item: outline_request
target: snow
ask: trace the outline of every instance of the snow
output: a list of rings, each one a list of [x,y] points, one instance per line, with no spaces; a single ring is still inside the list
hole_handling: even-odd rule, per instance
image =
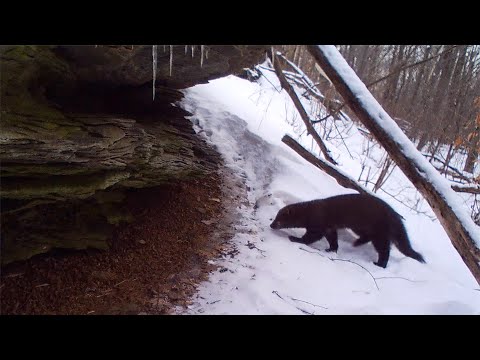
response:
[[[323,251],[328,247],[325,238],[309,246],[290,242],[287,235],[302,236],[303,229],[272,230],[269,226],[279,209],[290,203],[356,192],[339,186],[335,180],[300,157],[280,140],[287,133],[318,156],[318,147],[306,133],[305,128],[287,93],[282,91],[278,80],[272,72],[263,72],[264,76],[257,84],[232,76],[187,89],[180,106],[191,112],[195,130],[209,142],[215,145],[225,160],[227,166],[246,182],[249,204],[238,207],[238,222],[232,242],[240,252],[233,257],[227,256],[214,260],[220,269],[210,274],[209,280],[201,284],[188,309],[177,309],[180,314],[480,314],[480,293],[478,285],[458,254],[428,205],[420,199],[417,192],[399,169],[395,168],[384,190],[397,196],[391,197],[382,192],[376,193],[403,216],[412,246],[425,257],[427,264],[422,264],[401,254],[394,246],[386,270],[373,265],[378,257],[371,243],[355,249],[352,245],[354,238],[348,230],[340,231],[338,254]],[[332,139],[325,141],[343,171],[355,179],[360,176],[362,167],[360,160],[365,152],[366,138],[349,122],[336,122],[345,135],[343,141]],[[365,161],[374,169],[386,154],[378,145],[369,149],[370,157]],[[410,210],[415,206],[421,213]],[[302,99],[308,109],[310,104]]]

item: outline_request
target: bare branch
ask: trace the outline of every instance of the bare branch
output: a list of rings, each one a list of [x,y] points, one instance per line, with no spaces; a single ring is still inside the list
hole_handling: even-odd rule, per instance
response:
[[[370,275],[374,282],[377,289],[378,290],[380,290],[377,283],[375,278],[368,269],[367,269],[363,266],[357,263],[350,260],[344,259],[336,259],[330,258],[331,261],[339,261],[348,262],[356,265],[362,268],[363,269]]]
[[[289,135],[285,135],[281,140],[306,160],[329,175],[336,179],[339,184],[344,187],[349,188],[356,190],[361,193],[366,194],[372,194],[368,190],[363,187],[354,180],[334,166],[316,157],[303,147]]]
[[[441,56],[451,51],[457,47],[458,47],[458,45],[454,45],[444,51],[437,54],[428,58],[411,64],[398,66],[399,67],[385,76],[374,81],[366,85],[368,89],[369,88],[380,82],[397,74],[409,68],[423,64],[431,60]]]
[[[399,279],[407,281],[414,283],[427,282],[424,280],[412,280],[407,278],[401,277],[378,277],[375,279],[379,280],[388,279]]]
[[[452,185],[452,189],[457,192],[461,192],[475,194],[480,194],[480,186],[466,186]]]
[[[294,306],[295,308],[305,314],[311,315],[315,315],[314,314],[307,311],[303,309],[299,308],[295,306]],[[279,291],[273,290],[272,293],[276,295],[282,300],[286,302],[288,302],[277,292]]]
[[[302,302],[313,306],[316,307],[318,307],[324,309],[329,309],[326,307],[318,305],[302,300],[294,298],[289,296],[291,300],[292,299],[294,301]]]

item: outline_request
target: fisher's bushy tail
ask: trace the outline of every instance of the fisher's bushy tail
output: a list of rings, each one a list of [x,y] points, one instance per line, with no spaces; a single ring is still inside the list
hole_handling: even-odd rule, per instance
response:
[[[394,232],[392,235],[392,242],[394,243],[401,253],[422,263],[426,263],[422,255],[414,250],[411,246],[406,230],[401,220],[399,220]]]

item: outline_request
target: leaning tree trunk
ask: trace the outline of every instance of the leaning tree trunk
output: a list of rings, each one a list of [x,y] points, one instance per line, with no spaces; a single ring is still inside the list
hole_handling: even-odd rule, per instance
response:
[[[283,73],[283,71],[278,61],[273,61],[273,65],[276,73],[280,81],[282,88],[284,88],[291,98],[299,113],[307,129],[309,135],[311,135],[321,150],[326,159],[331,163],[336,165],[337,164],[330,154],[330,152],[320,137],[312,124],[309,116],[301,103],[301,102],[295,91],[286,79]]]
[[[458,252],[476,280],[480,285],[480,251],[478,247],[480,243],[479,229],[461,206],[457,205],[455,196],[448,183],[415,148],[415,147],[371,94],[334,46],[310,45],[307,48],[322,68],[359,119],[383,146],[390,156],[429,203],[448,235],[453,245]]]

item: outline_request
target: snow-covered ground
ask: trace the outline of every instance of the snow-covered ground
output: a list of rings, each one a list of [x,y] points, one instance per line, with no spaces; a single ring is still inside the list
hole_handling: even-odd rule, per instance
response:
[[[193,114],[191,119],[197,131],[218,148],[230,168],[247,182],[250,206],[239,207],[239,221],[233,241],[239,251],[236,256],[218,260],[219,270],[211,274],[209,281],[201,284],[193,304],[186,310],[177,310],[184,314],[480,314],[480,289],[426,203],[421,198],[400,170],[395,168],[387,183],[377,194],[403,216],[412,246],[425,257],[427,264],[422,264],[401,254],[393,245],[387,269],[376,267],[377,254],[371,243],[361,247],[352,247],[354,237],[347,231],[339,232],[339,249],[337,254],[323,251],[328,247],[325,238],[309,246],[290,242],[287,235],[303,236],[304,230],[296,229],[273,231],[269,226],[279,209],[288,204],[353,192],[338,185],[334,179],[314,167],[281,142],[282,135],[289,134],[318,155],[318,150],[306,134],[302,123],[291,101],[274,75],[265,72],[266,77],[255,83],[231,76],[187,89],[181,106]],[[385,152],[378,146],[370,147],[368,159],[364,156],[368,143],[366,139],[351,122],[338,122],[334,125],[343,133],[343,139],[331,135],[327,145],[343,170],[356,180],[362,172],[362,161],[373,168],[377,168]],[[458,195],[459,203],[466,200]]]

